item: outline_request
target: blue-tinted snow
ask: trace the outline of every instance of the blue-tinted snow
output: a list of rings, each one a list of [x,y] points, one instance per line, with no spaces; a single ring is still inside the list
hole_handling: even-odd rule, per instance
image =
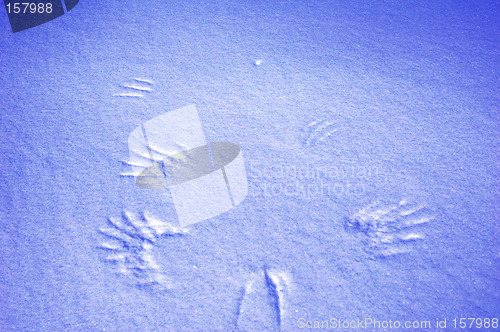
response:
[[[0,330],[226,330],[299,329],[299,320],[360,319],[432,321],[465,317],[498,318],[500,305],[498,218],[498,78],[499,8],[495,1],[278,1],[183,1],[103,2],[82,0],[70,13],[43,25],[13,35],[3,9],[0,13],[1,201]],[[238,207],[185,231],[176,228],[176,213],[167,191],[144,191],[121,173],[129,171],[127,137],[136,126],[158,115],[193,103],[197,106],[207,140],[235,142],[243,149],[249,180],[249,196]],[[125,238],[117,248],[105,233],[108,229]],[[130,219],[140,226],[126,237]],[[133,89],[137,82],[147,82],[148,89]],[[149,231],[150,241],[137,235]]]

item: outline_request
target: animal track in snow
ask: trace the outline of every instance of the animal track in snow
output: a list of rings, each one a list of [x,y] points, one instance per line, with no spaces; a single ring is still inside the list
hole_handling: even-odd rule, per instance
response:
[[[239,295],[236,313],[236,326],[238,330],[259,330],[268,329],[279,330],[286,327],[285,316],[289,309],[287,307],[287,298],[290,292],[291,280],[290,276],[285,272],[269,269],[265,267],[262,272],[252,277],[241,289]]]
[[[130,83],[125,83],[120,85],[121,92],[114,94],[115,97],[134,98],[142,98],[146,95],[144,94],[152,92],[153,82],[150,80],[137,78],[133,78]]]
[[[104,252],[104,256],[103,260],[114,267],[116,273],[132,277],[136,281],[133,283],[140,287],[156,287],[162,289],[168,289],[172,287],[172,283],[154,258],[154,251],[158,239],[167,236],[181,236],[187,234],[187,230],[164,222],[154,217],[144,214],[138,215],[127,212],[123,212],[121,218],[108,218],[108,227],[101,228],[100,232],[104,235],[104,239],[99,248]]]
[[[312,122],[302,131],[300,139],[303,145],[307,147],[314,146],[322,142],[329,137],[334,134],[339,130],[339,125],[337,122],[329,121],[324,119]]]
[[[147,154],[137,150],[130,151],[134,154],[134,158],[136,161],[125,160],[121,162],[128,167],[137,168],[145,168],[149,167],[154,163],[161,163],[163,162],[168,164],[182,162],[182,159],[177,159],[183,157],[183,155],[176,152],[179,151],[184,150],[187,148],[178,144],[176,147],[177,150],[168,152],[161,149],[148,144],[147,147]],[[139,172],[135,172],[125,171],[120,174],[121,177],[135,177],[141,174]],[[175,158],[171,155],[176,155],[176,158]]]
[[[382,204],[377,202],[362,209],[355,214],[350,218],[346,219],[346,228],[357,233],[361,233],[365,235],[364,250],[374,258],[384,258],[392,256],[411,252],[418,243],[422,242],[425,238],[425,232],[429,222],[433,219],[430,209],[422,205],[410,203],[402,199],[399,203],[393,204]]]

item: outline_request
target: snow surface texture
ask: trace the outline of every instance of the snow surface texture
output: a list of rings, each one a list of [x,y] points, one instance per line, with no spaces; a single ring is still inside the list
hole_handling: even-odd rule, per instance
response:
[[[366,2],[333,1],[227,2],[208,1],[135,2],[82,0],[71,12],[40,26],[13,34],[3,9],[0,13],[1,200],[0,257],[0,330],[105,330],[109,331],[154,330],[299,330],[299,321],[375,319],[398,321],[428,320],[433,322],[461,317],[494,318],[500,317],[498,173],[499,116],[498,111],[498,4],[491,1],[388,1]],[[237,207],[206,221],[187,227],[178,226],[175,208],[168,192],[143,189],[121,173],[130,172],[127,137],[138,125],[165,112],[196,103],[207,141],[237,142],[245,157],[249,194]]]

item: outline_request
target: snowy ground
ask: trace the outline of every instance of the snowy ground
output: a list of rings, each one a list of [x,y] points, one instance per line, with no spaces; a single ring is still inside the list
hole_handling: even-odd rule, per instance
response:
[[[498,146],[499,142],[499,5],[494,1],[185,1],[103,2],[82,0],[70,13],[43,25],[13,35],[2,5],[0,13],[0,135],[2,176],[0,214],[0,330],[274,330],[299,330],[308,322],[329,320],[430,321],[432,327],[413,330],[437,330],[436,321],[447,319],[447,330],[453,329],[453,319],[480,318],[493,329],[493,319],[500,319],[499,190]],[[196,104],[208,140],[235,142],[242,148],[248,173],[249,195],[237,208],[187,229],[179,228],[168,191],[150,191],[136,187],[132,179],[119,175],[129,171],[127,137],[134,128],[153,117],[189,104]],[[148,92],[129,88],[140,80],[148,80]],[[150,239],[139,236],[149,230]]]

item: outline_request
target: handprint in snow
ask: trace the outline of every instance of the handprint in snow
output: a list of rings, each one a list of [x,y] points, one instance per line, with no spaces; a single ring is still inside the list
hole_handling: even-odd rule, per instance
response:
[[[164,222],[154,217],[144,214],[138,215],[124,211],[121,218],[108,218],[109,227],[101,228],[100,232],[104,235],[104,239],[99,248],[105,251],[104,260],[114,266],[117,273],[133,277],[137,286],[148,286],[157,287],[161,289],[167,289],[172,287],[172,281],[163,273],[162,269],[156,261],[154,250],[156,247],[156,243],[161,237],[168,236],[181,236],[187,234],[187,230]]]
[[[417,204],[412,204],[402,199],[399,203],[393,204],[382,204],[378,202],[370,205],[360,210],[351,217],[346,219],[346,228],[355,232],[364,234],[366,237],[363,242],[365,251],[370,254],[373,258],[383,258],[395,255],[407,253],[413,250],[415,245],[425,239],[426,229],[427,224],[433,219],[431,212],[427,207]]]

